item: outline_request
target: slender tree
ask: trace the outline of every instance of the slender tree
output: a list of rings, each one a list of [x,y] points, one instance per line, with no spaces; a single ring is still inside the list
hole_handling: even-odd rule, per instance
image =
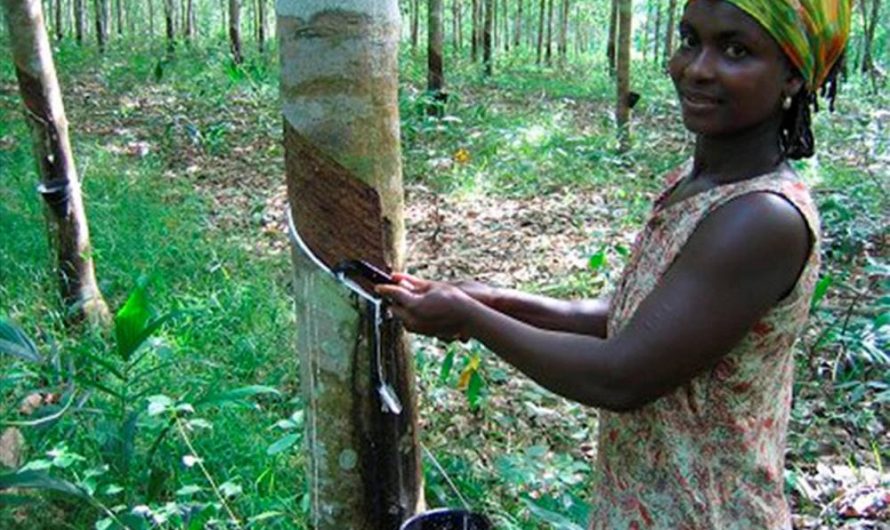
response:
[[[62,41],[64,37],[63,18],[63,7],[64,5],[63,0],[56,0],[55,6],[55,25],[54,23],[55,36],[57,41]]]
[[[56,252],[63,300],[89,321],[103,323],[108,321],[109,313],[96,282],[87,222],[81,191],[68,135],[68,126],[46,29],[40,0],[2,0],[15,70],[22,99],[27,110],[26,114],[32,133],[32,145],[41,181],[39,190],[45,202],[52,245]]]
[[[183,33],[185,39],[190,41],[194,36],[194,20],[195,16],[194,9],[194,0],[185,0],[185,14],[183,27],[184,29]]]
[[[261,54],[265,52],[266,30],[266,0],[257,0],[256,6],[257,20],[256,24],[257,28],[257,39],[258,49]]]
[[[175,49],[175,11],[174,0],[164,0],[164,6],[165,26],[167,50],[168,54],[172,54]]]
[[[863,29],[862,50],[860,66],[860,71],[865,74],[870,74],[874,72],[875,68],[873,56],[873,45],[875,33],[880,14],[881,0],[859,0],[861,12]]]
[[[655,19],[654,44],[653,60],[657,65],[660,55],[661,32],[662,18],[662,9],[661,0],[656,0],[656,15]]]
[[[545,62],[547,66],[552,66],[552,57],[553,13],[553,0],[547,0],[547,24],[545,42]]]
[[[520,48],[521,42],[521,38],[523,26],[523,0],[517,0],[517,8],[515,14],[514,22],[513,39],[513,45],[514,49]]]
[[[123,35],[124,28],[123,17],[123,11],[122,0],[115,0],[116,29],[118,35]]]
[[[85,13],[84,0],[74,0],[73,8],[74,12],[75,39],[78,45],[82,45],[86,26]]]
[[[558,50],[559,62],[561,66],[565,64],[567,57],[568,27],[570,6],[569,5],[569,0],[562,0],[560,7],[560,13],[558,41]]]
[[[617,61],[617,79],[616,124],[618,128],[619,146],[620,151],[626,151],[630,149],[630,107],[629,103],[630,97],[630,58],[632,23],[632,0],[619,0],[618,44]]]
[[[427,87],[430,100],[428,111],[430,115],[440,115],[443,109],[444,97],[443,91],[444,87],[443,54],[443,0],[428,0],[428,82]]]
[[[398,99],[398,68],[399,14],[397,0],[327,0],[323,2],[277,0],[280,45],[287,183],[291,215],[300,238],[326,266],[332,266],[347,253],[364,258],[379,267],[401,269],[404,263],[404,231]],[[353,295],[295,244],[293,254],[298,349],[306,409],[310,528],[316,530],[392,530],[423,506],[417,433],[413,367],[403,330],[396,321],[374,310],[374,305]],[[401,401],[401,413],[394,405],[393,392]],[[382,391],[386,380],[395,392]]]
[[[611,76],[615,76],[617,61],[617,45],[619,9],[619,0],[611,0],[611,9],[607,47],[607,56],[609,67],[609,72]]]
[[[95,21],[97,44],[100,52],[104,53],[107,44],[108,34],[108,0],[94,0],[95,16]]]
[[[674,51],[674,44],[673,39],[677,31],[675,19],[677,4],[677,0],[669,0],[667,26],[665,33],[665,42],[663,52],[663,64],[665,67]]]
[[[539,16],[539,20],[537,36],[537,45],[536,64],[540,65],[542,61],[543,46],[546,0],[540,0]]]
[[[154,0],[147,0],[148,8],[149,37],[154,37],[155,33],[154,10]]]
[[[461,0],[452,0],[452,37],[453,47],[456,51],[461,49],[462,42],[461,27],[462,22],[461,17]]]
[[[411,38],[411,48],[412,52],[415,52],[419,44],[419,29],[420,7],[420,0],[411,0],[411,24],[410,28]]]
[[[493,21],[495,0],[484,0],[484,11],[483,48],[483,56],[484,72],[487,77],[493,75]]]
[[[228,6],[229,8],[229,34],[230,44],[233,60],[236,64],[241,64],[243,60],[241,44],[240,4],[240,0],[229,0]]]
[[[480,4],[483,0],[472,0],[472,16],[471,39],[471,61],[475,63],[478,56],[478,49],[480,41],[480,26],[479,22]]]

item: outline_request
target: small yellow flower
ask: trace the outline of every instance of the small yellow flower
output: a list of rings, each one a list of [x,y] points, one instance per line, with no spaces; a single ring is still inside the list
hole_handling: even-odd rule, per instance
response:
[[[467,164],[470,160],[470,152],[463,148],[459,148],[454,154],[453,157],[454,161],[460,164]]]

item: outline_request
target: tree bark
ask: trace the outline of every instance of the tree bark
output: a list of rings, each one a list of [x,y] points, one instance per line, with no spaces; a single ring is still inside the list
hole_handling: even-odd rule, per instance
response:
[[[479,37],[480,33],[479,14],[479,8],[481,0],[472,0],[472,6],[471,4],[472,14],[471,41],[471,61],[475,63],[478,56],[478,48],[480,40]]]
[[[630,149],[630,109],[629,105],[630,89],[630,57],[632,22],[632,0],[619,0],[618,44],[617,61],[617,83],[616,124],[618,128],[619,150],[624,152]]]
[[[122,36],[124,29],[123,16],[123,11],[122,0],[115,0],[116,21],[117,27],[116,27],[118,36]]]
[[[261,54],[265,52],[266,30],[266,0],[257,0],[257,39],[258,49]]]
[[[109,313],[96,282],[87,222],[81,191],[68,135],[68,126],[44,20],[40,0],[2,0],[20,93],[27,111],[26,115],[32,132],[32,144],[41,182],[39,190],[45,202],[51,242],[57,256],[62,298],[66,304],[76,309],[76,314],[94,323],[108,323]]]
[[[553,0],[548,0],[547,15],[546,41],[545,44],[545,62],[547,66],[552,66],[552,52],[553,18]]]
[[[153,38],[155,33],[154,16],[154,0],[147,0],[148,8],[149,36]]]
[[[55,6],[55,22],[54,26],[56,41],[62,41],[64,37],[63,18],[63,0],[56,0]]]
[[[461,0],[452,0],[452,41],[454,50],[457,51],[461,48]]]
[[[493,44],[492,40],[493,34],[492,32],[493,28],[494,4],[495,0],[484,0],[484,13],[483,46],[483,55],[484,73],[487,77],[493,75]]]
[[[513,39],[513,45],[514,49],[518,49],[521,44],[522,27],[523,11],[523,0],[517,0],[517,10],[515,14],[514,24]]]
[[[173,0],[164,0],[165,12],[165,25],[167,49],[168,54],[172,54],[175,50],[175,8]]]
[[[619,9],[618,10],[619,0],[611,0],[611,12],[609,26],[609,30],[607,46],[607,57],[610,75],[614,77],[616,73],[617,55],[617,49],[616,42],[618,34],[617,25],[618,27]]]
[[[665,33],[665,46],[663,52],[664,55],[663,64],[666,67],[674,51],[674,44],[673,39],[677,31],[675,19],[677,4],[677,0],[669,0],[668,13],[667,29]]]
[[[536,64],[540,65],[542,61],[543,47],[544,27],[546,3],[546,0],[540,0],[539,19],[537,41],[537,45]]]
[[[107,41],[107,5],[108,0],[94,0],[96,37],[98,48],[101,54],[105,52]]]
[[[430,101],[428,108],[428,114],[432,116],[438,116],[442,114],[444,101],[443,91],[444,87],[443,54],[443,0],[428,0],[428,89]]]
[[[240,0],[229,0],[229,31],[230,47],[232,54],[233,60],[235,64],[241,64],[243,60],[241,44],[240,25]]]
[[[863,24],[863,47],[860,73],[867,74],[872,73],[875,69],[872,51],[875,33],[880,12],[881,0],[871,0],[871,3],[866,0],[860,0],[859,4],[861,9]],[[869,5],[871,9],[870,15],[868,9]]]
[[[74,9],[75,31],[75,38],[78,45],[82,45],[85,31],[85,28],[84,0],[74,0]]]
[[[185,0],[185,6],[184,29],[183,33],[186,40],[190,41],[194,35],[194,0]]]
[[[662,16],[662,6],[660,1],[656,2],[656,7],[655,28],[653,42],[654,47],[653,54],[653,62],[657,65],[660,55],[661,36]]]
[[[362,258],[382,268],[402,270],[404,262],[404,231],[398,102],[398,68],[399,14],[397,0],[328,0],[324,2],[280,0],[276,3],[280,41],[287,184],[291,212],[300,237],[328,267],[344,257]],[[298,329],[297,342],[307,414],[308,479],[310,491],[310,528],[317,530],[393,530],[423,506],[417,433],[413,367],[402,328],[393,318],[383,318],[380,340],[374,340],[374,320],[366,304],[294,246],[292,253]],[[402,404],[401,414],[384,413],[378,389],[381,383],[378,366],[394,388]],[[380,344],[379,362],[373,347]]]
[[[419,42],[419,26],[420,0],[412,0],[411,25],[410,29],[411,35],[411,46],[412,52],[416,52]]]
[[[569,13],[570,9],[569,0],[562,0],[560,12],[560,29],[558,39],[558,48],[559,62],[561,66],[564,66],[567,58],[568,27]]]

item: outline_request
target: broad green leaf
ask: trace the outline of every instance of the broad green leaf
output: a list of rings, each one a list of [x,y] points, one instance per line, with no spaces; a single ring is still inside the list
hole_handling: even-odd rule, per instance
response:
[[[88,495],[80,488],[73,484],[65,480],[55,478],[43,471],[30,470],[17,473],[0,474],[0,489],[7,489],[11,488],[49,490],[58,492],[84,499],[89,499]]]
[[[149,403],[148,410],[149,416],[156,416],[165,412],[173,406],[173,400],[167,396],[163,395],[156,395],[148,398]]]
[[[219,404],[238,401],[243,401],[247,398],[262,394],[271,394],[280,395],[279,391],[273,387],[261,385],[251,385],[248,386],[226,391],[219,393],[206,396],[195,401],[194,405],[200,405]]]
[[[273,455],[281,452],[293,446],[299,440],[299,434],[295,433],[291,433],[281,438],[272,444],[267,449],[267,455]]]
[[[594,254],[589,257],[588,264],[588,268],[592,271],[598,271],[604,267],[606,263],[606,251],[604,247]]]
[[[568,517],[540,506],[528,498],[522,498],[523,502],[535,517],[539,520],[548,523],[546,526],[557,530],[584,530],[583,527],[571,521]]]
[[[449,377],[454,364],[456,352],[454,347],[449,347],[446,353],[445,357],[443,361],[441,370],[439,380],[442,384],[446,383]]]
[[[5,354],[15,356],[27,361],[34,362],[41,362],[42,358],[33,341],[25,334],[23,330],[16,325],[0,317],[0,354]]]
[[[144,339],[143,334],[152,316],[147,295],[147,279],[143,277],[138,280],[136,288],[132,291],[123,307],[117,313],[114,320],[114,330],[117,343],[117,353],[124,361],[128,361],[133,353],[141,344]]]
[[[812,311],[818,308],[820,303],[827,293],[834,280],[832,276],[828,275],[820,279],[815,287],[813,296],[811,302],[811,311]]]
[[[186,485],[176,491],[175,494],[177,496],[190,496],[203,491],[203,487],[196,485]]]
[[[474,371],[470,378],[466,393],[469,404],[474,408],[478,406],[481,395],[481,392],[484,387],[484,380],[478,371]]]

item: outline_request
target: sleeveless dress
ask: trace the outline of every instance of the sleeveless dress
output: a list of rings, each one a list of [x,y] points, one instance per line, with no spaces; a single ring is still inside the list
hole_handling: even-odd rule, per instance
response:
[[[670,393],[631,413],[600,412],[597,484],[593,493],[590,528],[598,530],[651,529],[678,530],[775,530],[791,528],[790,514],[783,490],[784,450],[791,402],[794,365],[792,347],[807,318],[820,264],[818,214],[807,187],[791,170],[782,170],[739,182],[718,186],[665,207],[664,202],[691,168],[689,162],[668,176],[668,185],[655,204],[648,223],[640,233],[613,300],[608,326],[610,337],[616,334],[629,322],[634,312],[674,261],[700,222],[715,209],[747,193],[762,192],[777,194],[796,207],[808,223],[812,244],[809,258],[793,290],[773,307],[728,354],[712,367]]]

